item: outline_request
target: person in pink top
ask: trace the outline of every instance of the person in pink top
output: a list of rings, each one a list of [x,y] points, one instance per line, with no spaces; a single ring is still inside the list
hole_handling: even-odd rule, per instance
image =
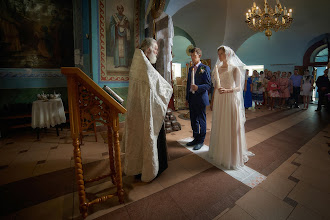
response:
[[[285,103],[286,99],[288,99],[290,97],[290,93],[289,89],[290,83],[289,79],[287,78],[287,74],[286,72],[282,72],[281,77],[278,81],[279,83],[280,90],[279,90],[281,101],[281,108],[284,108]]]
[[[268,83],[267,90],[269,94],[270,100],[270,105],[269,110],[273,110],[274,103],[274,99],[280,97],[279,90],[278,92],[279,88],[279,87],[276,81],[276,77],[274,74],[271,79]]]

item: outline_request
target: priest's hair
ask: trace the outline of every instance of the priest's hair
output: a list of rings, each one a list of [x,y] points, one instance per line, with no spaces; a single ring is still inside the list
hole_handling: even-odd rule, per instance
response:
[[[140,49],[145,52],[146,52],[146,50],[156,44],[157,44],[157,41],[155,39],[151,38],[145,38],[141,44]]]

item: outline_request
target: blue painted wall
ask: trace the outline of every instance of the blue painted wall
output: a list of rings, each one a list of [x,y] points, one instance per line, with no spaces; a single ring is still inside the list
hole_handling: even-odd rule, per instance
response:
[[[194,41],[192,37],[185,31],[182,29],[178,27],[174,26],[174,34],[172,52],[174,55],[172,63],[181,63],[182,67],[185,67],[186,63],[189,63],[191,60],[190,55],[189,57],[186,53],[186,50],[189,45],[193,45],[196,46]]]
[[[173,41],[172,53],[174,55],[172,63],[181,63],[182,67],[185,67],[186,63],[189,63],[191,60],[190,56],[187,55],[186,52],[187,47],[192,44],[188,39],[182,36],[174,36]]]
[[[244,42],[239,48],[236,52],[242,61],[247,65],[264,65],[264,68],[273,71],[289,71],[293,72],[294,66],[298,66],[302,65],[302,59],[304,52],[304,47],[299,47],[295,42],[295,38],[287,38],[284,32],[277,32],[272,35],[270,40],[262,33],[257,33],[253,35]]]

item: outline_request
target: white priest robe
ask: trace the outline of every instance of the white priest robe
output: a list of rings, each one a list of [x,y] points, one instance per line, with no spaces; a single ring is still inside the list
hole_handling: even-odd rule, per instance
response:
[[[157,140],[167,109],[173,91],[171,86],[157,71],[152,65],[142,50],[136,48],[129,74],[129,85],[127,103],[127,109],[124,134],[122,146],[122,152],[125,153],[124,166],[124,171],[126,175],[136,175],[141,174],[141,180],[145,182],[150,182],[157,176],[159,168],[157,145]]]

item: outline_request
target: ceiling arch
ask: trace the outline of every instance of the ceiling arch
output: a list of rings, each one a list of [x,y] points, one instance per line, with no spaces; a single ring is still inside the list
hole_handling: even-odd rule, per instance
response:
[[[186,31],[193,39],[198,47],[202,49],[204,58],[211,58],[213,66],[216,59],[216,48],[222,44],[230,46],[235,51],[239,51],[242,45],[251,42],[250,38],[261,39],[260,45],[256,40],[254,45],[256,48],[249,53],[249,56],[255,52],[269,58],[268,63],[277,63],[281,61],[282,53],[286,54],[289,58],[288,62],[293,62],[297,65],[302,65],[302,57],[309,46],[309,42],[314,38],[330,31],[330,21],[329,16],[330,0],[316,0],[312,1],[306,0],[279,0],[289,8],[293,8],[293,16],[294,20],[290,29],[274,33],[270,40],[262,33],[256,33],[248,28],[244,21],[245,17],[245,13],[251,6],[253,1],[229,0],[170,0],[166,12],[172,16],[174,25]],[[268,0],[268,4],[275,5],[275,0]],[[256,4],[260,5],[264,0],[256,0]],[[272,52],[273,49],[278,52]],[[264,47],[260,47],[261,43]],[[300,59],[296,59],[297,55]]]
[[[215,59],[217,55],[216,49],[223,41],[224,37],[224,33],[226,22],[226,6],[227,0],[208,0],[207,2],[204,0],[195,0],[186,5],[177,11],[172,17],[174,26],[176,26],[182,29],[188,33],[193,39],[197,47],[201,48],[203,52],[203,59]]]

